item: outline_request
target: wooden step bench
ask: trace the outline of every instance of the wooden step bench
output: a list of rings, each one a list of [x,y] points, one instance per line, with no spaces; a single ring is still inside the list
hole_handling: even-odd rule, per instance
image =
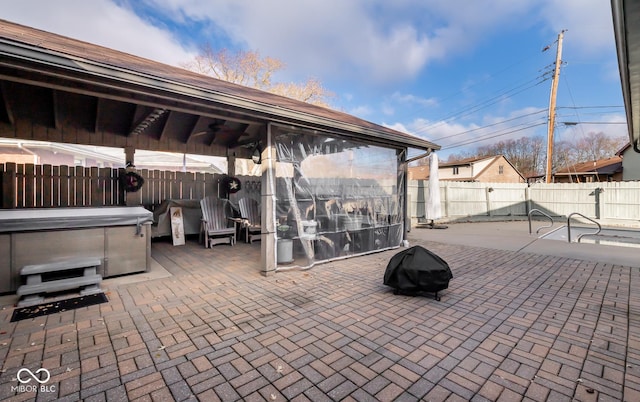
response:
[[[44,302],[43,294],[58,292],[80,288],[80,294],[85,295],[99,293],[102,291],[99,286],[102,279],[101,275],[96,272],[101,263],[101,259],[97,258],[80,258],[75,259],[42,264],[24,266],[20,271],[20,275],[26,278],[26,284],[20,286],[17,290],[17,295],[24,298],[19,301],[18,307],[28,306]],[[83,268],[83,275],[79,276],[60,279],[47,280],[43,281],[42,274],[55,272],[60,273],[66,271]]]

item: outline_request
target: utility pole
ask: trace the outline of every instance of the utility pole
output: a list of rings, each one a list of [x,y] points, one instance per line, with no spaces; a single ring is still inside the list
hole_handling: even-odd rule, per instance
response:
[[[546,183],[550,183],[552,174],[553,146],[553,141],[555,121],[556,97],[560,71],[562,61],[561,60],[563,35],[566,30],[562,30],[558,36],[558,42],[554,73],[552,83],[548,115],[548,129],[547,150]]]

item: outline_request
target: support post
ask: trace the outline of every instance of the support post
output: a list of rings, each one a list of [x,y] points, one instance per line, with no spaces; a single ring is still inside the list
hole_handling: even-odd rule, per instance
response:
[[[487,216],[492,216],[492,211],[491,196],[491,192],[493,192],[493,188],[491,187],[486,187],[485,190],[486,200]]]
[[[408,208],[407,203],[408,187],[407,182],[408,176],[408,172],[406,160],[408,150],[405,147],[405,149],[397,151],[397,161],[398,167],[397,176],[398,174],[397,186],[398,196],[401,209],[398,213],[402,216],[402,225],[403,231],[402,236],[402,240],[407,240],[407,234],[410,230],[410,218],[409,221],[409,227],[407,227]]]
[[[227,155],[227,174],[233,178],[236,174],[236,157],[235,153],[231,153],[233,154]]]
[[[605,189],[599,187],[594,190],[595,202],[595,211],[596,219],[602,219],[604,206],[603,203],[603,198],[600,194],[605,191],[603,190]]]
[[[127,168],[131,166],[135,166],[134,160],[135,148],[131,146],[128,146],[124,148],[125,154],[125,165]],[[134,192],[126,192],[125,201],[125,206],[135,206],[139,205],[139,195]]]
[[[449,183],[445,181],[444,186],[445,201],[444,206],[444,216],[449,218],[450,214],[450,194]]]
[[[0,190],[0,194],[2,195],[2,199],[0,204],[0,208],[8,209],[17,207],[16,202],[16,164],[12,162],[7,162],[4,166],[4,172],[0,172],[1,177],[0,184],[2,187]]]
[[[277,266],[276,257],[276,196],[275,192],[276,174],[275,164],[276,160],[276,151],[273,143],[272,128],[270,122],[267,126],[267,138],[266,145],[262,151],[261,206],[261,227],[262,233],[261,242],[261,274],[268,276],[275,274]]]

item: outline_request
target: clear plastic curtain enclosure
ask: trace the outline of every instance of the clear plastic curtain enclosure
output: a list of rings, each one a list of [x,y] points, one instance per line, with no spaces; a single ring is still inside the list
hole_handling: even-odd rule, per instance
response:
[[[277,129],[272,141],[276,149],[276,184],[277,258],[278,266],[310,267],[317,262],[399,246],[403,236],[403,193],[404,173],[399,167],[397,150],[326,135],[312,134],[301,130],[291,131]]]

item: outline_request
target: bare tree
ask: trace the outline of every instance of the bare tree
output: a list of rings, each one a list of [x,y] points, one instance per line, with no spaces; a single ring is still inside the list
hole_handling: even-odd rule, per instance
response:
[[[324,88],[318,80],[311,78],[303,83],[276,83],[272,81],[274,74],[284,68],[284,63],[277,59],[269,57],[263,57],[256,51],[239,51],[232,53],[226,49],[216,50],[212,49],[210,45],[205,45],[194,59],[182,64],[183,68],[223,80],[255,88],[309,103],[329,108],[328,100],[335,95]]]
[[[608,136],[603,132],[590,132],[583,137],[577,140],[574,147],[574,152],[572,156],[575,163],[591,161],[612,157],[628,140],[626,137],[612,137]]]
[[[272,86],[270,91],[277,94],[299,100],[309,103],[318,105],[328,107],[327,98],[333,97],[333,94],[326,90],[318,80],[312,78],[301,84],[293,83],[279,83]]]
[[[449,156],[448,161],[451,162],[472,157],[486,157],[498,155],[503,155],[525,176],[542,174],[546,167],[546,139],[540,136],[530,138],[525,136],[517,140],[511,139],[497,142],[493,144],[480,147],[474,150]],[[553,164],[554,170],[568,167],[578,163],[597,160],[612,157],[629,140],[625,137],[611,137],[602,132],[592,132],[574,142],[562,141],[554,143]]]
[[[517,140],[511,139],[502,141],[489,145],[478,148],[476,154],[479,156],[486,156],[503,155],[525,176],[534,175],[539,172],[544,162],[544,152],[545,144],[542,137],[523,137]]]

